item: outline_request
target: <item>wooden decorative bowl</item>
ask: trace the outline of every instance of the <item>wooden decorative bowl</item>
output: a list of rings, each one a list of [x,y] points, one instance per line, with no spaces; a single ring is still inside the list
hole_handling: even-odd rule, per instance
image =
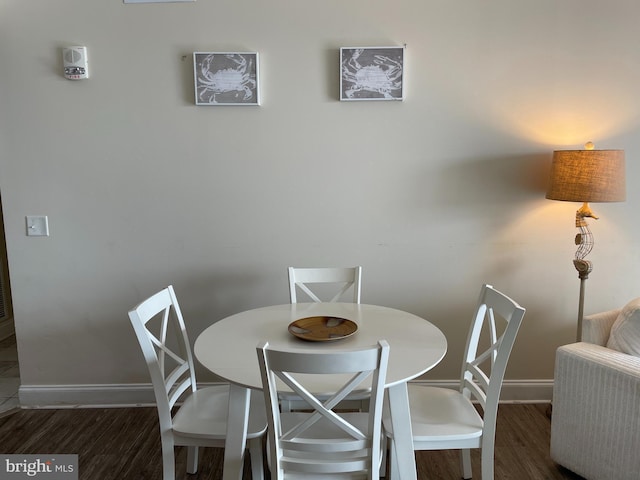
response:
[[[299,319],[289,324],[288,331],[293,335],[303,340],[321,342],[339,340],[353,335],[357,330],[357,324],[350,320],[338,317],[322,316],[314,316]]]

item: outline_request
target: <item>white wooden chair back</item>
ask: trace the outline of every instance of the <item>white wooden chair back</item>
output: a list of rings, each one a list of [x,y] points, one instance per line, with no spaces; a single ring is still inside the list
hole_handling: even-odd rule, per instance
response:
[[[169,286],[144,301],[128,313],[148,367],[152,382],[157,404],[161,429],[171,428],[171,410],[182,394],[187,390],[196,391],[195,373],[192,355],[183,318],[173,287]]]
[[[218,385],[197,389],[193,359],[184,321],[173,287],[169,286],[145,300],[129,311],[129,317],[148,367],[154,391],[159,419],[163,464],[163,480],[175,480],[175,446],[187,446],[187,472],[192,474],[198,471],[198,447],[224,447],[226,438],[229,395],[229,385]],[[255,393],[252,400],[247,432],[247,446],[250,450],[252,475],[254,479],[262,480],[264,476],[263,466],[262,442],[266,429],[263,395]]]
[[[460,390],[466,397],[475,399],[482,406],[485,426],[493,424],[494,428],[500,394],[507,364],[519,329],[526,310],[509,297],[490,286],[485,284],[481,289],[476,311],[469,332],[463,362],[460,386]],[[481,351],[479,350],[484,326],[490,345]]]
[[[279,480],[292,476],[311,478],[331,478],[332,474],[345,478],[378,478],[381,458],[381,444],[382,430],[381,423],[384,389],[389,352],[389,344],[382,340],[370,348],[350,351],[291,350],[287,351],[271,349],[266,341],[257,347],[267,409],[268,427],[268,451],[272,478]],[[305,387],[305,376],[300,374],[345,375],[345,384],[331,396],[320,399]],[[371,381],[371,393],[368,412],[337,412],[333,409],[356,387]],[[279,412],[277,382],[283,382],[308,404],[305,412]]]
[[[460,450],[461,456],[462,478],[468,479],[472,477],[471,458],[470,450],[479,448],[481,452],[481,480],[494,480],[495,433],[499,399],[507,363],[525,312],[515,301],[488,285],[483,285],[469,331],[462,366],[459,390],[418,384],[409,384],[408,389],[414,450],[436,450],[451,449]],[[393,446],[393,426],[388,417],[384,419],[387,434],[391,440],[390,457],[390,477],[394,478],[398,472],[398,465]],[[478,404],[482,411],[478,411]]]
[[[298,289],[303,292],[314,302],[320,303],[324,301],[335,302],[339,301],[351,289],[353,290],[352,303],[360,303],[361,291],[361,282],[362,266],[357,267],[339,268],[330,267],[312,268],[304,268],[288,267],[290,298],[290,303],[298,303],[297,292]],[[337,284],[338,291],[328,300],[322,300],[322,296],[318,294],[317,289],[315,292],[310,288],[314,284]]]

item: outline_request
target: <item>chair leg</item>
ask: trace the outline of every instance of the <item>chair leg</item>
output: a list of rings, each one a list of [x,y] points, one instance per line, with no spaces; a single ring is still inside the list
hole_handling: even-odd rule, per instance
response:
[[[161,436],[162,451],[163,471],[163,480],[175,480],[175,460],[174,443],[172,438],[168,436]]]
[[[483,445],[481,453],[481,462],[482,480],[494,480],[494,447],[493,442],[488,443]]]
[[[386,476],[387,462],[388,451],[389,441],[387,436],[383,435],[381,443],[381,454],[380,465],[379,475],[382,479]]]
[[[464,449],[460,451],[461,461],[462,479],[471,479],[472,475],[471,460],[470,449]]]
[[[248,440],[252,475],[252,480],[264,480],[263,448],[262,442],[262,438],[259,437]]]
[[[280,408],[281,412],[291,412],[292,406],[292,402],[288,400],[280,400]]]
[[[198,446],[187,446],[187,464],[186,469],[188,474],[193,474],[197,473],[198,465]]]
[[[391,438],[388,442],[388,457],[387,462],[389,466],[389,480],[396,480],[400,478],[399,467],[398,469],[397,458],[395,452],[395,446],[394,442]]]

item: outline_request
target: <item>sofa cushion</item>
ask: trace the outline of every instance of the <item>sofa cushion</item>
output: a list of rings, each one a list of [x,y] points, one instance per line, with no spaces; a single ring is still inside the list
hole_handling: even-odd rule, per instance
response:
[[[606,346],[610,348],[621,352],[640,357],[640,298],[636,298],[623,307],[620,313],[612,326],[610,335]]]

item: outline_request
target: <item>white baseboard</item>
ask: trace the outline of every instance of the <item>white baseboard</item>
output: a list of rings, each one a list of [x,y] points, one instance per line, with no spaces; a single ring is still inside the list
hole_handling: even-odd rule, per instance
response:
[[[553,379],[544,380],[544,379],[537,380],[527,380],[523,381],[513,380],[504,380],[501,395],[501,402],[506,403],[551,403],[553,394]]]
[[[548,403],[552,401],[553,383],[552,379],[544,380],[504,380],[500,398],[500,403]],[[412,383],[430,386],[457,389],[459,382],[451,380],[434,381],[424,380],[417,380]]]
[[[97,385],[20,385],[18,393],[21,408],[58,408],[105,407],[123,407],[155,405],[155,399],[152,384],[99,384]]]
[[[19,400],[22,408],[82,408],[93,407],[98,408],[113,407],[147,406],[155,404],[154,394],[151,384],[100,384],[98,385],[21,385],[19,389]],[[553,380],[506,380],[503,385],[501,403],[548,403],[552,400]],[[453,381],[435,381],[419,380],[414,383],[449,388],[456,388],[457,383]],[[214,385],[210,383],[201,386]]]

